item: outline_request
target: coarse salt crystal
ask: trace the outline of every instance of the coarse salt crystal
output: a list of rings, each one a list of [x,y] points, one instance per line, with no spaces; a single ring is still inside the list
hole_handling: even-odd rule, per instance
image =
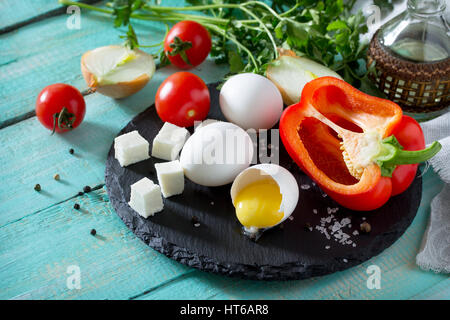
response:
[[[302,190],[306,190],[310,189],[310,185],[306,184],[303,184],[300,186]]]

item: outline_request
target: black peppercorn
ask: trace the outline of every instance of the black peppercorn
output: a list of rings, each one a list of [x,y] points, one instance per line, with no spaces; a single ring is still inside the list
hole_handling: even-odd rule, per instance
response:
[[[69,149],[69,153],[72,154],[74,154],[74,149],[70,148],[72,149]]]
[[[37,192],[41,191],[41,187],[40,184],[36,184],[34,188],[34,190],[39,191]]]
[[[91,235],[94,236],[96,235],[96,230],[94,229],[93,228],[90,232]]]
[[[79,210],[80,209],[80,205],[77,203],[74,204],[74,209]]]
[[[78,196],[82,196],[84,193],[80,191],[79,193],[78,191]]]
[[[85,186],[83,189],[83,190],[85,193],[89,193],[91,191],[91,187],[89,186]]]
[[[363,222],[360,226],[360,230],[365,233],[369,233],[371,230],[371,225],[367,222]]]

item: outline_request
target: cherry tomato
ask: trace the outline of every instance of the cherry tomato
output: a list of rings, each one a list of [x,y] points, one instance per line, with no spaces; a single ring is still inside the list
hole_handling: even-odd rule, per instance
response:
[[[177,23],[171,28],[166,37],[164,43],[164,50],[171,63],[180,68],[187,69],[194,67],[202,63],[206,58],[211,50],[212,43],[211,42],[211,37],[208,31],[200,24],[196,22],[185,20]]]
[[[61,133],[77,127],[82,121],[85,115],[85,102],[83,97],[79,91],[74,87],[66,84],[59,83],[45,87],[40,93],[37,98],[36,105],[36,115],[42,125],[51,130]]]
[[[194,125],[194,121],[200,121],[206,118],[209,112],[210,106],[210,96],[208,88],[201,78],[196,75],[189,72],[177,72],[166,79],[160,86],[156,94],[155,103],[156,109],[159,116],[162,120],[183,127],[188,127]]]
[[[420,150],[425,148],[425,141],[423,132],[418,122],[411,117],[403,115],[402,120],[399,125],[395,128],[393,134],[401,145],[403,146],[405,150],[413,151]],[[405,191],[410,185],[414,179],[418,168],[418,164],[409,164],[407,165],[403,165],[397,166],[392,175],[391,182],[392,180],[392,195],[396,195]]]

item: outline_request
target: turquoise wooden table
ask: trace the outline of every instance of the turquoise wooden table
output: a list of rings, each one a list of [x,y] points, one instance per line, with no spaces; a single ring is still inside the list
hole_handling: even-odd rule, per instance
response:
[[[0,165],[0,299],[357,299],[414,299],[450,297],[450,279],[446,276],[420,270],[414,263],[429,215],[431,199],[440,191],[442,184],[435,173],[428,170],[423,177],[424,192],[418,214],[406,233],[391,247],[378,256],[354,268],[328,276],[301,281],[267,282],[247,281],[223,277],[189,268],[169,259],[146,246],[128,230],[112,209],[104,185],[104,174],[106,155],[115,135],[131,118],[151,105],[159,83],[176,70],[169,67],[157,71],[156,75],[142,91],[127,99],[116,101],[98,94],[86,94],[87,112],[85,120],[78,129],[63,135],[51,135],[39,123],[33,113],[36,96],[44,86],[58,82],[68,83],[87,93],[80,71],[80,58],[83,52],[96,47],[119,42],[119,31],[112,28],[110,20],[101,14],[81,11],[81,29],[68,29],[66,23],[68,16],[56,1],[44,0],[23,1],[1,0],[0,7]],[[210,60],[193,71],[207,82],[218,81],[227,71],[226,66],[217,66]],[[141,38],[153,43],[162,40],[164,25],[136,22],[136,28]],[[381,272],[381,289],[369,289],[367,267],[377,265]],[[93,192],[81,195],[77,194],[86,185],[92,186]],[[37,182],[43,187],[40,193],[33,189]],[[92,228],[97,230],[98,236],[89,235]],[[59,182],[52,178],[57,172],[61,178]],[[78,202],[82,209],[78,211],[72,208]],[[79,283],[71,280],[79,274]],[[69,154],[70,147],[75,150],[74,155]]]

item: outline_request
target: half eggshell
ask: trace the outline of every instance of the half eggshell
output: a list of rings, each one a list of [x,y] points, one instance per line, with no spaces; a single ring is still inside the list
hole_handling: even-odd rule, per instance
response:
[[[299,197],[299,190],[297,182],[293,175],[287,169],[275,164],[259,164],[243,170],[235,179],[230,190],[233,206],[234,204],[234,200],[242,189],[252,183],[270,178],[274,180],[279,187],[282,198],[279,212],[283,212],[284,216],[277,225],[286,220],[292,213],[295,209],[297,205]]]

